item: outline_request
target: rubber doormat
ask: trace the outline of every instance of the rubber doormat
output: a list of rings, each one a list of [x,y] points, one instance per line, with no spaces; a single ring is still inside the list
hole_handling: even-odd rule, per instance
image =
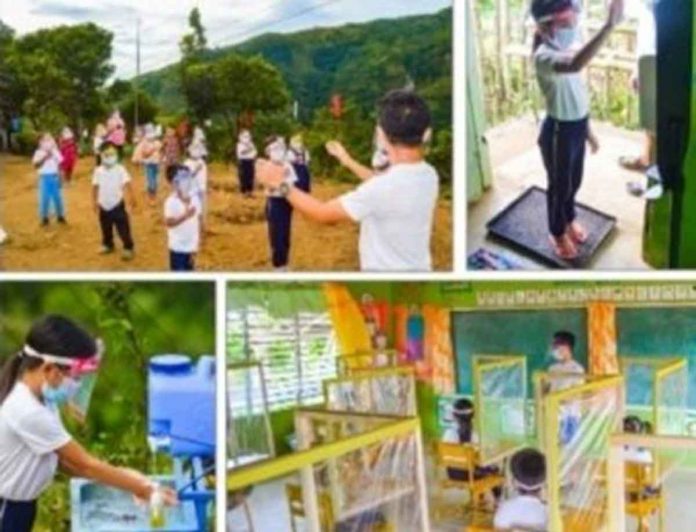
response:
[[[555,268],[576,269],[587,268],[599,252],[602,245],[616,228],[617,219],[583,204],[577,203],[577,219],[588,232],[588,241],[579,248],[580,255],[572,261],[566,261],[556,257],[550,242],[547,221],[547,206],[546,191],[540,187],[532,186],[491,220],[487,225],[489,236],[535,259]]]

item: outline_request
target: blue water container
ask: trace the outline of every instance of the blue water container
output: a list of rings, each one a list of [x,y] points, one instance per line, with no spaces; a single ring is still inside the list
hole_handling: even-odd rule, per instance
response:
[[[168,354],[154,357],[149,362],[148,393],[149,432],[151,436],[157,439],[168,440],[170,454],[179,457],[192,456],[215,457],[215,426],[216,398],[215,359],[211,356],[202,356],[195,366],[190,357],[184,355]]]

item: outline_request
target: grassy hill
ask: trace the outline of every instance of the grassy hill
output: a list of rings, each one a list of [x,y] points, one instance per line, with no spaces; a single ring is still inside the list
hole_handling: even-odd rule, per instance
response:
[[[436,124],[445,127],[451,125],[452,59],[452,9],[447,9],[435,14],[415,16],[328,28],[320,28],[289,34],[266,34],[234,46],[210,50],[207,58],[212,61],[232,52],[252,55],[259,54],[279,69],[283,75],[294,99],[298,100],[302,119],[308,119],[316,109],[327,104],[332,93],[339,93],[355,102],[366,111],[373,109],[376,101],[387,90],[415,83],[417,90],[427,98],[433,110]],[[178,63],[160,70],[143,75],[140,82],[143,89],[153,97],[167,114],[179,112],[186,106],[179,88]]]

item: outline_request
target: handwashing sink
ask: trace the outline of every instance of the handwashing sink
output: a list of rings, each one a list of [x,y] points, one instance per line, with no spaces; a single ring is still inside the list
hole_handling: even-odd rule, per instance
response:
[[[147,507],[138,507],[129,493],[94,483],[84,479],[71,479],[71,490],[72,532],[149,532],[154,530],[162,532],[195,532],[199,530],[194,504],[190,501],[182,501],[177,507],[165,508],[166,523],[164,527],[151,528]],[[175,480],[170,477],[153,477],[161,485],[175,488]]]

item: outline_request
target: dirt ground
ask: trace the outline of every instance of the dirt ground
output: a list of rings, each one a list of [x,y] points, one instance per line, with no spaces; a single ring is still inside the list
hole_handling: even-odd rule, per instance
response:
[[[93,162],[91,158],[81,159],[73,183],[64,189],[68,226],[58,226],[54,220],[48,228],[39,226],[36,176],[28,158],[2,155],[0,159],[0,223],[11,237],[0,249],[0,268],[9,271],[159,271],[168,269],[168,255],[165,230],[162,219],[162,204],[168,192],[166,181],[160,189],[157,205],[150,206],[145,196],[144,177],[138,169],[129,166],[138,200],[137,209],[131,213],[131,224],[136,246],[136,258],[129,262],[122,261],[119,253],[101,257],[97,252],[100,246],[100,234],[97,217],[92,209],[90,184]],[[213,163],[210,168],[207,230],[197,262],[197,269],[208,271],[271,271],[263,195],[259,190],[254,199],[243,199],[238,192],[235,169]],[[294,214],[290,266],[293,271],[355,271],[359,268],[358,249],[358,228],[356,224],[346,223],[329,226],[321,225]],[[434,266],[438,270],[452,270],[452,203],[442,199],[438,205],[432,242]],[[327,200],[353,188],[350,184],[323,183],[314,181],[314,195]]]

